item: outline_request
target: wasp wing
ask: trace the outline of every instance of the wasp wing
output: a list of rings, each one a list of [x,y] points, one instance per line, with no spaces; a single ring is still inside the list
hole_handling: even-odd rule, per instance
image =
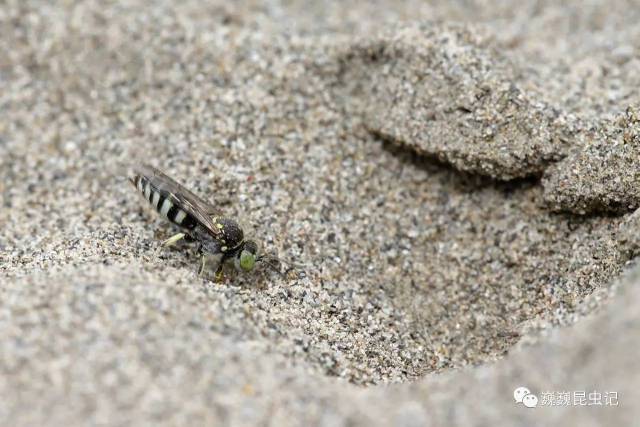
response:
[[[214,225],[213,216],[221,216],[221,213],[213,206],[153,166],[147,164],[143,164],[135,168],[135,173],[146,178],[152,186],[166,197],[169,197],[172,203],[176,204],[182,209],[194,218],[215,237],[221,233],[220,229]]]

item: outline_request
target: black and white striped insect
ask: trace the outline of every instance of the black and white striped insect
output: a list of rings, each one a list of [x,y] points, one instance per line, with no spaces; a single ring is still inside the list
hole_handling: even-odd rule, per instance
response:
[[[223,216],[220,211],[174,180],[153,166],[147,165],[141,165],[135,169],[134,176],[129,180],[159,214],[179,228],[181,232],[162,242],[162,246],[171,246],[183,239],[187,241],[197,241],[199,246],[198,252],[202,254],[201,274],[204,270],[207,261],[212,261],[217,264],[217,277],[221,274],[222,268],[225,262],[232,261],[238,270],[252,271],[256,263],[261,261],[275,268],[265,256],[258,256],[258,245],[253,240],[245,240],[243,230],[234,219]]]

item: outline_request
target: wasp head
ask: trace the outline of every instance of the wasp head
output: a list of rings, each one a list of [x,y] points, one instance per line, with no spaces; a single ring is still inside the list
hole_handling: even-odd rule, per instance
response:
[[[256,243],[250,240],[245,242],[244,243],[242,248],[239,252],[238,259],[237,263],[242,270],[246,271],[250,271],[254,268],[256,261],[258,248]]]

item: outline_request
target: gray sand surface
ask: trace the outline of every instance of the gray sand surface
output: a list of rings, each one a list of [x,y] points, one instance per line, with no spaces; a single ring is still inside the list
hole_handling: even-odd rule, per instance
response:
[[[640,152],[640,5],[630,2],[429,2],[244,2],[240,3],[160,2],[153,8],[138,0],[114,3],[14,1],[0,4],[0,420],[1,425],[163,424],[308,425],[435,425],[630,424],[636,417],[640,312],[640,272],[630,267],[640,248],[640,175],[637,168]],[[126,180],[132,163],[150,161],[239,220],[266,251],[306,265],[282,277],[264,268],[249,275],[227,270],[223,283],[213,282],[213,271],[198,277],[199,259],[190,245],[158,250],[159,243],[175,231],[148,207]],[[523,384],[536,391],[591,390],[619,392],[618,407],[541,407],[529,410],[513,402],[513,389]]]

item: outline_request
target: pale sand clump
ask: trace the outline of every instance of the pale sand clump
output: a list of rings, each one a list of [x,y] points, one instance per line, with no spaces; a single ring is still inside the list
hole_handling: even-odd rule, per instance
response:
[[[518,73],[506,59],[492,48],[491,44],[464,26],[431,25],[395,28],[377,39],[368,37],[345,56],[357,56],[357,63],[347,65],[352,79],[362,83],[358,95],[363,98],[365,126],[375,134],[451,164],[458,170],[481,174],[503,180],[540,175],[548,164],[561,158],[566,152],[575,133],[572,119],[523,90]]]
[[[640,112],[636,106],[629,106],[627,110],[614,119],[607,120],[590,131],[579,136],[580,144],[567,158],[555,165],[546,172],[543,182],[545,189],[545,200],[552,209],[582,214],[594,212],[628,212],[637,208],[640,203],[640,126]]]
[[[635,162],[626,162],[628,126],[612,119],[640,101],[632,70],[637,61],[637,12],[599,2],[540,6],[537,1],[509,7],[483,3],[463,10],[449,4],[324,5],[264,3],[239,6],[160,3],[153,9],[138,1],[108,5],[90,0],[76,5],[11,1],[0,14],[0,134],[0,194],[4,215],[0,216],[0,395],[0,422],[6,425],[105,423],[201,423],[347,424],[512,423],[523,411],[510,400],[513,387],[525,384],[538,391],[589,388],[621,391],[631,403],[636,363],[624,351],[634,346],[634,274],[626,282],[623,299],[608,306],[610,285],[637,251],[635,217],[600,215],[604,205],[623,215],[635,207]],[[173,231],[147,208],[126,180],[127,164],[148,160],[243,222],[264,248],[308,266],[284,279],[265,270],[246,277],[230,272],[224,284],[197,275],[198,259],[186,245],[156,253],[157,245]],[[604,146],[605,162],[592,158],[583,136],[602,123],[612,124],[594,144]],[[623,424],[633,415],[630,406],[594,415]],[[588,412],[550,412],[550,419],[579,423]],[[608,180],[611,167],[624,177],[624,187]],[[514,344],[542,339],[543,345],[514,350]],[[581,319],[603,305],[607,311],[594,320]],[[435,18],[464,22],[455,24],[433,22]],[[390,389],[376,385],[401,382]]]

